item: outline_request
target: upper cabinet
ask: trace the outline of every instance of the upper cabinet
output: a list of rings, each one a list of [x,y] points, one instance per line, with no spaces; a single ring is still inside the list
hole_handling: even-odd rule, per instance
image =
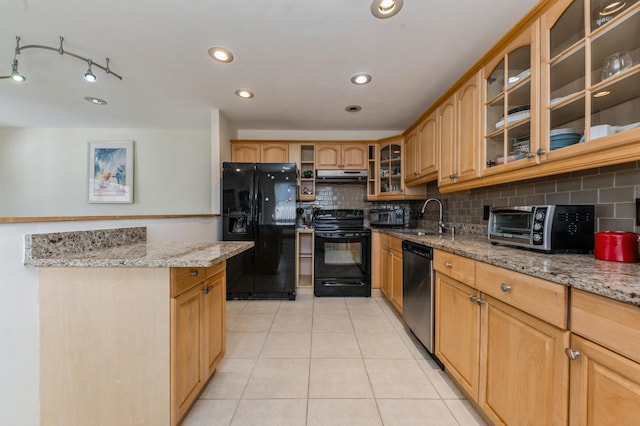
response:
[[[480,175],[480,153],[481,135],[480,131],[481,99],[480,73],[476,73],[447,100],[441,105],[437,112],[439,133],[439,154],[438,183],[441,187],[475,179]]]
[[[405,185],[412,186],[437,179],[437,147],[438,143],[437,124],[437,114],[434,112],[424,120],[405,137]]]
[[[317,169],[354,169],[362,170],[367,169],[367,145],[358,143],[318,143],[315,148],[316,166]]]
[[[537,25],[533,25],[524,31],[514,40],[485,67],[483,83],[485,88],[484,111],[484,175],[502,172],[525,166],[536,164],[537,159],[535,153],[538,147],[537,127],[538,95],[538,83],[539,75],[537,65],[538,38]]]
[[[285,163],[289,162],[289,144],[282,142],[271,142],[267,141],[261,142],[251,142],[240,141],[232,143],[232,150],[231,154],[233,162],[251,162],[274,163]]]
[[[405,150],[407,146],[402,135],[389,138],[380,141],[376,144],[369,145],[368,150],[368,165],[367,200],[390,200],[423,199],[426,197],[426,185],[408,187],[404,185],[406,175],[403,171],[406,166],[408,153]],[[415,153],[412,154],[415,158]]]
[[[543,74],[541,95],[542,107],[541,143],[539,154],[545,162],[585,155],[584,161],[589,162],[595,152],[597,157],[602,158],[602,151],[607,150],[604,159],[613,155],[625,156],[624,145],[639,141],[640,135],[640,4],[636,1],[579,0],[558,2],[541,17],[542,62]]]

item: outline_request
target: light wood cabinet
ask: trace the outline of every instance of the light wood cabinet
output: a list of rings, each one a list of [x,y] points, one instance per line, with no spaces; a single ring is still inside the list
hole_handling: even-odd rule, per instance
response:
[[[485,415],[495,424],[566,424],[568,420],[569,365],[563,351],[569,341],[569,332],[566,326],[567,287],[482,263],[453,254],[434,250],[434,268],[436,272],[436,354],[457,383],[480,407]]]
[[[345,169],[362,170],[367,169],[367,145],[360,143],[337,143],[333,144],[325,143],[318,143],[316,146],[315,158],[316,156],[316,169]]]
[[[478,178],[480,171],[480,126],[481,100],[480,73],[477,73],[452,96],[438,108],[439,152],[438,182],[441,187]]]
[[[289,144],[285,142],[253,141],[232,141],[232,148],[231,157],[233,162],[245,162],[268,163],[289,163]]]
[[[405,160],[405,186],[410,187],[431,181],[437,179],[438,161],[438,137],[437,112],[434,112],[423,121],[415,128],[405,135],[405,152],[404,156]]]
[[[556,425],[567,424],[568,416],[569,364],[564,352],[569,342],[569,331],[561,329],[491,297],[481,294],[479,301],[484,302],[481,307],[481,371],[478,403],[486,415],[496,424],[541,424]],[[543,304],[545,298],[539,298],[538,303]]]
[[[609,425],[636,424],[640,416],[640,330],[637,325],[640,321],[640,307],[624,303],[582,291],[572,289],[570,308],[571,328],[572,333],[570,345],[566,350],[570,360],[570,425]]]
[[[171,425],[178,424],[193,404],[223,357],[225,348],[225,314],[226,287],[225,263],[208,268],[172,268],[171,333]]]
[[[315,147],[313,143],[289,143],[289,163],[296,163],[298,171],[297,176],[297,200],[302,201],[314,201],[316,196],[315,179]]]
[[[379,233],[379,235],[374,242],[374,248],[376,243],[379,244],[379,254],[380,288],[385,296],[400,313],[402,313],[402,239]]]
[[[314,229],[298,229],[296,232],[296,287],[313,287],[314,279]]]
[[[435,344],[436,356],[443,362],[448,372],[457,382],[460,387],[474,400],[478,400],[480,358],[480,310],[474,301],[478,299],[479,294],[476,290],[442,273],[436,273],[435,283],[436,287],[436,319]]]
[[[369,145],[368,158],[369,169],[367,187],[367,200],[398,200],[421,199],[426,198],[426,185],[410,187],[405,186],[405,175],[403,172],[407,162],[406,147],[403,136],[396,136],[379,141],[374,145]]]

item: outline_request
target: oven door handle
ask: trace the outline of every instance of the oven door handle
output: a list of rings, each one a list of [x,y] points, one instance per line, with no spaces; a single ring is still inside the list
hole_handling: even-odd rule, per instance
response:
[[[323,239],[346,239],[351,241],[355,239],[361,239],[366,238],[370,235],[369,234],[357,235],[343,236],[345,235],[339,236],[320,235],[316,234],[316,238]]]
[[[323,280],[322,285],[326,287],[354,287],[356,286],[359,287],[367,285],[362,281],[346,283],[347,282],[336,282],[324,281]]]

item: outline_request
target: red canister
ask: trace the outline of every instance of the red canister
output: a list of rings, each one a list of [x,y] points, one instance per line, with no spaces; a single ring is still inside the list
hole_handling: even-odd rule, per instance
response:
[[[595,259],[622,262],[638,262],[638,248],[639,235],[631,232],[608,232],[595,232]]]

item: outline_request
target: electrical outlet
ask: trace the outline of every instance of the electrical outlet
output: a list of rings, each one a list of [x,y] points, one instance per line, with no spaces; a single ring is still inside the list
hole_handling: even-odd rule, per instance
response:
[[[484,206],[483,207],[483,220],[489,220],[490,210],[490,206],[486,205]]]

